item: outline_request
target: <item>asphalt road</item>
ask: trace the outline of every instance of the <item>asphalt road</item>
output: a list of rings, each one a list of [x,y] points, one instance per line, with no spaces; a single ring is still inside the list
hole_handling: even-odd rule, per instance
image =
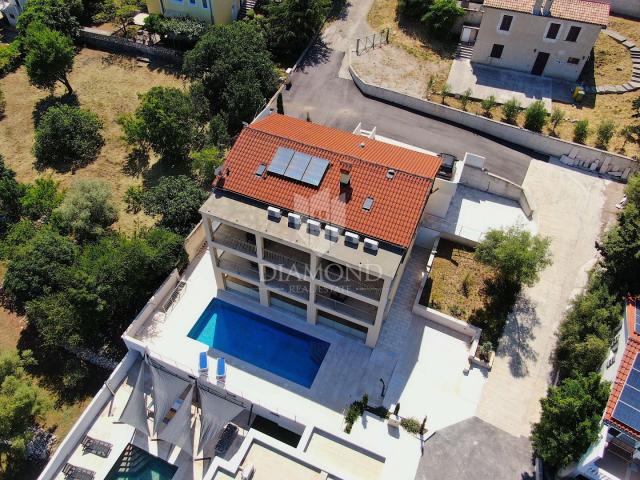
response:
[[[374,99],[364,96],[352,81],[337,77],[345,54],[329,47],[320,39],[310,50],[299,69],[292,75],[292,87],[283,94],[285,114],[306,119],[307,112],[313,122],[352,132],[361,121],[363,129],[370,130],[375,127],[378,134],[432,151],[453,153],[461,159],[467,151],[486,157],[486,167],[493,173],[521,185],[532,157],[547,160],[531,151],[431,117]]]

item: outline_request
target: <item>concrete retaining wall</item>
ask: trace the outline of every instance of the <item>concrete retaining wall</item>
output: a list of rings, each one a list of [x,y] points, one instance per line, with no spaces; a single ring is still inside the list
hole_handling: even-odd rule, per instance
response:
[[[117,366],[109,378],[95,396],[91,402],[85,409],[80,417],[75,423],[72,429],[67,435],[41,473],[37,480],[51,480],[63,465],[75,449],[85,434],[108,401],[112,398],[112,394],[124,380],[130,368],[139,357],[137,353],[130,351]]]
[[[636,18],[640,18],[640,0],[611,0],[611,11],[616,14],[628,16]]]
[[[581,169],[595,171],[625,180],[631,174],[640,170],[639,162],[631,158],[537,133],[518,127],[439,104],[370,84],[361,79],[350,64],[349,71],[356,85],[365,95],[382,100],[455,123],[493,137],[520,145],[541,153],[559,158],[565,155],[575,160],[574,166]]]
[[[108,32],[100,33],[94,29],[90,31],[83,28],[80,32],[80,40],[91,47],[117,53],[122,53],[139,56],[158,58],[169,62],[182,64],[182,52],[164,47],[151,45],[146,45],[127,39],[120,37],[111,36]]]
[[[205,231],[202,220],[194,228],[189,234],[186,238],[184,242],[184,248],[188,256],[189,262],[191,262],[200,252],[204,248],[206,244],[206,236]]]

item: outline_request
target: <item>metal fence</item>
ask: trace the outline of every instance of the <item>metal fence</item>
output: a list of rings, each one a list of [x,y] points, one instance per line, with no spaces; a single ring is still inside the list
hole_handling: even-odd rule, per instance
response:
[[[373,49],[377,46],[381,46],[389,43],[389,39],[390,29],[386,28],[379,32],[368,35],[363,38],[356,39],[356,54],[359,55],[369,50]]]

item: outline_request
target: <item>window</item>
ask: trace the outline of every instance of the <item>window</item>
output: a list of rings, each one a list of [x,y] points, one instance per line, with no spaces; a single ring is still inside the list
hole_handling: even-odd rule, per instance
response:
[[[503,15],[499,29],[499,30],[504,31],[509,31],[513,20],[513,16],[509,15]]]
[[[572,42],[576,42],[581,31],[581,27],[573,26],[572,25],[566,37],[566,41]]]
[[[493,58],[501,58],[504,49],[504,45],[496,44],[494,44],[491,51],[490,57]]]
[[[207,0],[202,0],[202,7],[204,8],[208,8],[208,5]]]
[[[550,24],[547,31],[546,38],[549,39],[556,39],[558,35],[561,25],[562,24],[554,23],[550,23]]]
[[[580,60],[579,58],[571,57],[568,58],[568,62],[569,64],[573,64],[575,65],[579,64]]]

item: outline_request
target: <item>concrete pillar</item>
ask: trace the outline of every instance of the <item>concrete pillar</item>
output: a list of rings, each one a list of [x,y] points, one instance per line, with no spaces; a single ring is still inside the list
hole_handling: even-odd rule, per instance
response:
[[[263,236],[256,233],[255,235],[256,241],[256,252],[258,259],[262,260],[263,258],[264,245]]]
[[[266,266],[262,264],[258,264],[259,274],[259,286],[260,302],[262,305],[269,306],[270,304],[269,293],[266,288]],[[258,245],[258,238],[255,239]]]
[[[218,268],[219,257],[217,250],[212,243],[213,233],[212,224],[213,218],[204,214],[202,215],[203,221],[203,225],[205,232],[214,274],[214,278],[217,288],[221,290],[226,290],[226,284],[222,272]]]
[[[310,324],[317,324],[317,309],[315,305],[315,294],[316,290],[315,277],[317,269],[318,261],[317,255],[313,251],[310,254],[310,269],[309,274],[310,278],[309,287],[309,299],[307,307],[307,322]]]
[[[385,277],[380,300],[376,313],[375,322],[373,326],[369,327],[366,340],[366,345],[372,348],[376,345],[379,336],[383,321],[388,300],[391,280]]]

